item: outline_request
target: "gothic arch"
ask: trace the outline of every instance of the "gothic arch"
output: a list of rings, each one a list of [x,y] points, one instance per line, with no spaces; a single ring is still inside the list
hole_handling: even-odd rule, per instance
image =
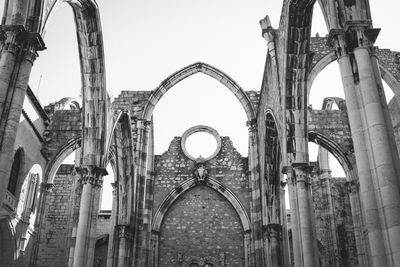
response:
[[[347,180],[358,180],[356,177],[356,173],[355,169],[356,169],[347,155],[339,145],[325,136],[317,132],[313,131],[309,131],[308,134],[308,138],[310,142],[313,142],[321,146],[330,152],[339,162],[345,171]]]
[[[42,179],[48,183],[52,183],[55,175],[58,169],[67,156],[80,147],[81,147],[81,136],[79,136],[69,140],[65,145],[61,147],[46,166],[44,173],[44,179]]]
[[[313,83],[315,79],[323,70],[326,67],[333,62],[337,60],[337,57],[334,51],[331,51],[331,52],[325,55],[322,59],[318,61],[315,65],[309,72],[307,82],[307,99],[309,99],[310,93],[312,86]],[[391,89],[396,97],[400,97],[400,83],[386,68],[379,64],[379,68],[381,73],[381,77],[387,84]],[[337,78],[340,79],[340,77]]]
[[[197,62],[186,67],[174,73],[168,77],[154,90],[145,106],[144,111],[142,117],[145,120],[150,121],[154,109],[156,105],[165,93],[175,85],[186,78],[200,72],[213,78],[220,82],[224,85],[235,95],[242,105],[246,113],[247,117],[249,121],[253,120],[256,116],[252,105],[248,96],[238,84],[230,77],[226,74],[220,70],[208,64],[200,62]]]
[[[164,217],[169,209],[173,204],[179,197],[190,189],[197,185],[195,177],[191,179],[187,180],[182,183],[168,194],[155,213],[153,222],[152,226],[152,230],[159,233],[161,225],[163,221]],[[207,186],[213,189],[218,192],[228,200],[238,215],[242,224],[243,230],[245,232],[250,230],[250,221],[246,211],[241,203],[237,197],[227,188],[219,182],[212,178],[208,178]]]

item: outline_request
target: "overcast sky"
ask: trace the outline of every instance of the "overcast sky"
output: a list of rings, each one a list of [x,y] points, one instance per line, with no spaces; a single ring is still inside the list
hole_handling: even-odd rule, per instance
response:
[[[117,97],[121,90],[154,90],[167,77],[174,72],[194,62],[201,61],[217,67],[231,77],[245,90],[260,90],[267,48],[267,44],[261,36],[259,20],[268,14],[274,27],[278,27],[282,1],[276,0],[204,0],[200,1],[186,0],[98,0],[102,22],[106,59],[107,89],[112,97]],[[246,116],[240,104],[231,92],[220,83],[202,74],[196,74],[173,87],[158,104],[154,113],[155,125],[156,153],[160,154],[166,150],[173,136],[181,136],[185,130],[194,125],[203,124],[213,127],[222,135],[230,136],[241,155],[247,156],[247,137]],[[40,56],[35,62],[30,81],[30,86],[44,106],[65,96],[79,98],[81,85],[78,52],[72,11],[68,4],[62,2],[49,23],[45,39],[47,50],[40,52]],[[370,1],[375,28],[383,28],[377,42],[379,47],[400,51],[398,33],[400,1],[392,0]],[[324,96],[344,96],[337,64],[333,63],[317,77],[312,89],[310,102],[314,108],[320,107]],[[313,36],[317,32],[323,36],[327,33],[318,4],[316,5],[313,26]],[[203,138],[198,153],[209,153],[213,148],[207,147]],[[310,159],[315,160],[315,154]]]

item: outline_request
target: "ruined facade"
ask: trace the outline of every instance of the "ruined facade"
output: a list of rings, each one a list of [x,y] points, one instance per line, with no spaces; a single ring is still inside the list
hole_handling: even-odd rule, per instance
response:
[[[267,16],[259,22],[268,50],[260,91],[244,91],[230,76],[209,64],[197,62],[173,73],[152,91],[123,91],[112,103],[106,91],[103,43],[98,6],[94,0],[68,0],[74,11],[80,56],[82,79],[82,104],[68,97],[43,108],[28,86],[29,75],[37,56],[45,47],[42,37],[56,0],[7,1],[0,31],[0,266],[307,266],[400,266],[400,209],[399,118],[400,68],[399,53],[373,47],[380,30],[373,28],[368,1],[319,0],[329,33],[328,37],[310,37],[310,30],[315,0],[284,0],[279,27],[273,28]],[[218,130],[205,125],[194,126],[172,140],[169,149],[161,155],[155,155],[152,116],[154,108],[165,93],[182,80],[197,73],[202,73],[219,81],[237,97],[247,116],[249,155],[239,155],[228,136],[219,136]],[[323,68],[336,60],[339,65],[346,99],[328,97],[324,101],[322,110],[314,110],[308,106],[309,91],[314,80]],[[217,141],[217,150],[209,158],[195,158],[186,151],[185,142],[190,135],[197,132],[209,132]],[[103,181],[109,163],[114,173],[112,211],[102,211],[99,206]],[[328,151],[334,155],[343,167],[346,177],[331,177],[327,157]],[[309,162],[308,141],[316,143],[320,146],[318,162]],[[391,88],[396,96],[388,105],[383,91],[382,78]],[[78,151],[75,166],[61,164],[72,151]],[[290,209],[285,208],[285,190],[289,193]]]

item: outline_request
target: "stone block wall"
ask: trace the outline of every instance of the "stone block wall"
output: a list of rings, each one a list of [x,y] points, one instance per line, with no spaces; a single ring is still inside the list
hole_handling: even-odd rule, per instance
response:
[[[39,240],[39,248],[36,266],[44,266],[48,267],[53,266],[66,266],[68,261],[69,245],[71,241],[70,236],[71,216],[72,192],[75,176],[71,175],[74,165],[61,165],[55,177],[52,190],[48,195],[45,201],[46,205],[43,220],[42,218]]]
[[[346,180],[345,178],[329,178],[329,181],[321,180],[316,175],[312,182],[312,191],[314,207],[315,223],[320,262],[322,267],[328,267],[335,263],[330,261],[330,256],[334,258],[342,267],[350,266],[354,267],[358,265],[357,252],[354,233],[351,209]],[[329,183],[331,193],[332,207],[330,207],[327,192],[327,187]],[[334,242],[337,242],[337,249],[335,249]]]
[[[181,263],[185,267],[193,260],[204,263],[208,260],[218,265],[225,261],[225,266],[234,266],[243,267],[245,261],[243,227],[236,211],[227,199],[221,194],[207,185],[198,184],[178,197],[166,213],[160,229],[159,244],[159,266],[176,266]],[[221,137],[222,144],[220,152],[216,156],[205,163],[210,177],[218,181],[238,198],[248,214],[250,210],[250,197],[247,158],[242,157],[233,146],[231,140],[227,137]],[[153,195],[153,215],[170,192],[175,189],[183,182],[193,177],[195,162],[186,157],[181,148],[181,137],[175,137],[170,144],[168,151],[155,157],[155,167]]]
[[[209,176],[214,178],[220,182],[234,193],[239,198],[249,215],[250,207],[250,196],[247,172],[248,168],[247,158],[242,157],[233,146],[229,137],[221,137],[222,141],[222,145],[221,150],[216,157],[206,163],[209,172]],[[192,178],[195,163],[184,155],[181,148],[181,137],[175,137],[172,141],[167,152],[160,156],[158,154],[155,158],[155,172],[153,214],[154,214],[169,192],[186,180]]]
[[[206,186],[200,185],[193,188],[180,197],[167,213],[160,232],[159,255],[159,267],[181,266],[178,263],[189,262],[193,258],[206,259],[212,257],[218,261],[225,261],[225,266],[235,266],[240,267],[244,266],[243,230],[238,216],[233,208],[221,194]]]

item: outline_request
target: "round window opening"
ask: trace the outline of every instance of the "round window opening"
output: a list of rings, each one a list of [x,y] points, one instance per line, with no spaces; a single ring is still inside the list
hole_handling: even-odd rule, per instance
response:
[[[181,146],[183,151],[186,156],[193,160],[195,160],[201,157],[207,160],[211,159],[217,155],[221,147],[221,142],[220,137],[217,131],[211,127],[199,125],[200,126],[195,126],[189,129],[183,134]]]

